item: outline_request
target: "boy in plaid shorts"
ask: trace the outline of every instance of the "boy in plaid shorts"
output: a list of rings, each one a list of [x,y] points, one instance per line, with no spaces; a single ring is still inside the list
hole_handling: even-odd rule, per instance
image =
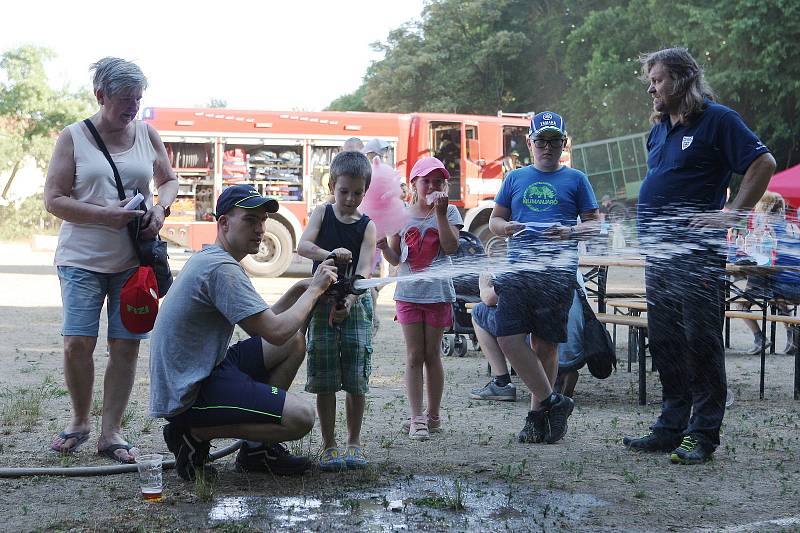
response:
[[[373,307],[371,290],[361,295],[347,295],[343,307],[337,307],[336,301],[320,299],[312,315],[308,331],[307,352],[307,382],[305,390],[317,395],[317,406],[323,443],[319,466],[322,471],[339,471],[346,468],[363,468],[367,463],[360,440],[360,436],[371,364]],[[376,232],[375,223],[357,210],[371,181],[371,167],[366,157],[359,152],[342,151],[333,159],[330,170],[330,180],[334,202],[316,207],[298,245],[298,253],[314,261],[313,270],[329,256],[333,256],[338,267],[347,266],[353,274],[370,277],[375,252]],[[336,393],[341,390],[346,391],[347,446],[343,449],[339,448],[335,437]]]

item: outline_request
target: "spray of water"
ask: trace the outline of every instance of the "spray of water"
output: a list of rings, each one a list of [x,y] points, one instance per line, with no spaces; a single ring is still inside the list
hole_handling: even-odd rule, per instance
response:
[[[687,264],[693,266],[691,275],[702,277],[705,273],[701,264],[691,264],[695,259],[699,262],[711,252],[726,256],[729,263],[768,265],[780,256],[781,268],[787,271],[800,271],[800,235],[792,234],[791,225],[786,231],[774,231],[780,221],[765,221],[761,226],[746,230],[747,212],[731,216],[732,222],[740,221],[737,226],[742,228],[740,239],[723,227],[702,226],[692,222],[705,215],[692,208],[674,208],[668,213],[645,217],[646,213],[640,213],[636,246],[616,249],[606,245],[608,235],[599,235],[586,240],[592,255],[602,254],[612,258],[644,256],[651,260],[666,262],[673,261],[676,265]],[[524,231],[506,240],[506,246],[515,249],[514,260],[509,260],[501,249],[499,255],[454,257],[451,263],[434,264],[427,270],[403,276],[403,280],[428,281],[448,279],[466,275],[493,274],[511,274],[526,271],[543,271],[549,268],[575,265],[575,248],[560,241],[532,240],[529,247],[524,241],[528,232]],[[360,289],[372,288],[397,281],[396,277],[383,277],[356,281],[355,288]],[[536,227],[532,233],[543,229]]]

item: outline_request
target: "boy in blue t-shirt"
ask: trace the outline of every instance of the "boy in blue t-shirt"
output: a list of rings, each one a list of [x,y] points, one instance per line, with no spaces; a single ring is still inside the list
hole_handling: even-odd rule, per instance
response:
[[[597,232],[598,204],[588,179],[582,172],[561,165],[560,158],[567,140],[563,117],[551,112],[541,112],[532,119],[528,142],[535,164],[508,173],[496,197],[489,228],[497,235],[508,237],[509,271],[495,277],[494,287],[498,296],[496,308],[479,303],[472,315],[477,337],[492,368],[493,380],[484,387],[473,391],[472,398],[501,399],[512,389],[505,357],[509,360],[519,376],[531,391],[531,408],[519,437],[520,442],[556,442],[564,436],[574,404],[572,399],[552,391],[558,369],[557,345],[567,339],[567,321],[574,288],[577,265],[577,240]],[[531,344],[527,342],[527,334],[531,334]]]
[[[322,471],[337,471],[347,468],[363,468],[367,463],[361,444],[360,437],[371,365],[373,308],[371,293],[367,291],[362,295],[348,295],[342,308],[333,301],[320,299],[312,315],[308,330],[307,391],[317,395],[317,408],[323,441],[323,449],[318,463]],[[352,274],[370,277],[376,248],[376,230],[374,222],[358,210],[371,181],[371,165],[362,153],[344,150],[335,156],[330,169],[333,203],[316,207],[298,244],[298,253],[314,261],[314,269],[329,256],[334,256],[337,265],[352,265]],[[348,432],[347,447],[340,451],[335,438],[336,392],[346,390],[346,417]]]

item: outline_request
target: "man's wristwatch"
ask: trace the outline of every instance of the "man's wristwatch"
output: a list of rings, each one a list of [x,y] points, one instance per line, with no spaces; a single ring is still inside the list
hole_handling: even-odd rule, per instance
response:
[[[575,230],[575,226],[570,226],[569,233],[569,239],[574,239],[575,237],[576,232]]]

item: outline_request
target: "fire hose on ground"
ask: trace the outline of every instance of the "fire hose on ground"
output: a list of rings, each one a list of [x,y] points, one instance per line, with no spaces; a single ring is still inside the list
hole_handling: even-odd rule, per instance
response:
[[[137,464],[119,464],[121,465],[61,467],[34,467],[0,468],[0,478],[12,478],[36,476],[50,476],[73,477],[98,476],[128,473],[137,472]],[[240,440],[228,446],[209,454],[212,461],[232,454],[240,448],[243,442]],[[175,462],[173,458],[162,463],[162,468],[167,469],[174,468]]]

